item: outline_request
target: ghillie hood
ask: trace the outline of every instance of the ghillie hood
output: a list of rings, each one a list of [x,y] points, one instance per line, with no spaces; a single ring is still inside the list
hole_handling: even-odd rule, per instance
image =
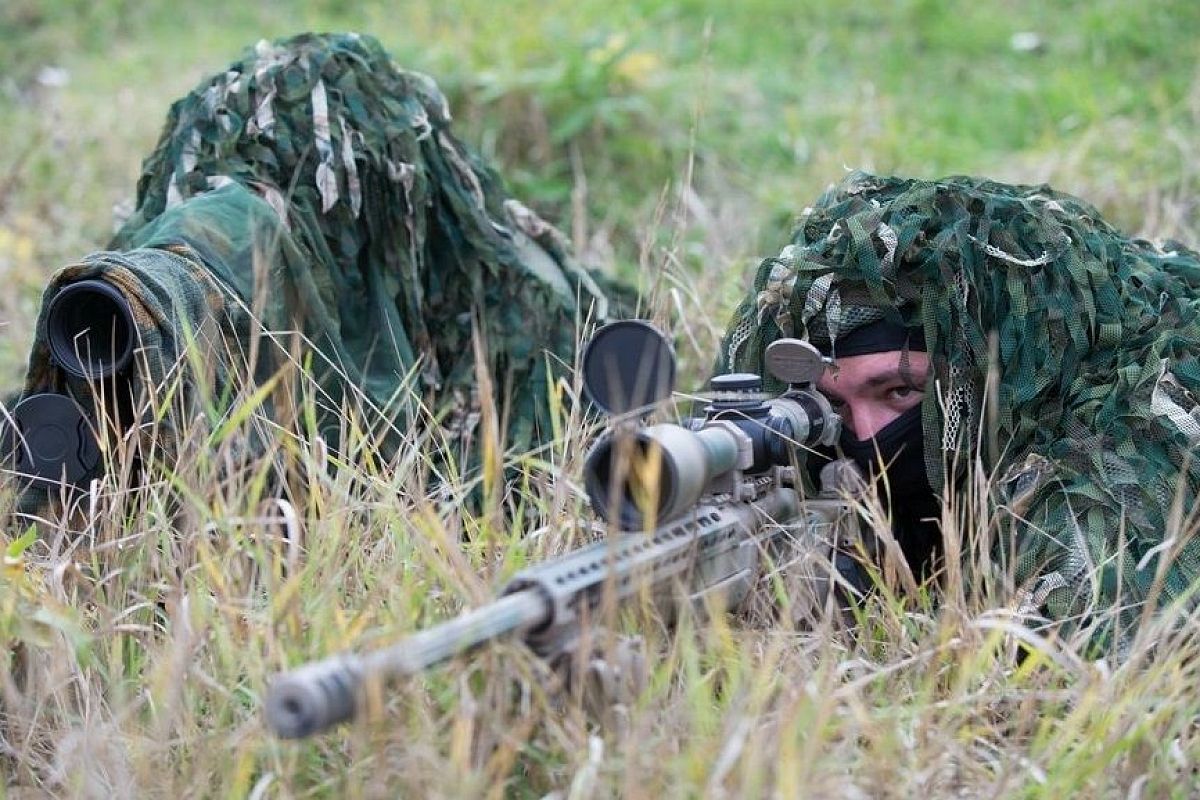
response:
[[[1192,509],[1200,483],[1200,459],[1190,457],[1200,439],[1200,318],[1200,256],[1174,241],[1159,246],[1123,235],[1106,223],[1092,206],[1045,186],[1015,186],[963,176],[928,182],[855,173],[824,195],[802,218],[789,245],[777,257],[764,261],[725,338],[720,367],[761,371],[764,346],[782,336],[808,337],[836,355],[837,337],[881,316],[922,331],[935,373],[923,406],[927,471],[935,489],[957,478],[976,457],[999,478],[999,503],[1011,513],[1010,538],[997,546],[997,556],[1015,552],[1015,575],[1039,609],[1060,620],[1106,605],[1131,610],[1148,599],[1161,559],[1178,550],[1165,576],[1159,604],[1185,595],[1200,572],[1200,541],[1168,543],[1172,503]]]
[[[88,277],[109,281],[126,294],[139,330],[139,379],[155,393],[180,363],[186,340],[209,339],[218,396],[223,375],[245,369],[253,317],[288,350],[290,331],[303,334],[300,352],[291,355],[318,380],[320,428],[335,438],[346,408],[365,410],[367,424],[403,433],[429,409],[451,440],[466,433],[480,414],[473,332],[478,330],[498,398],[506,399],[507,438],[501,444],[520,450],[548,440],[555,368],[569,368],[581,322],[601,320],[632,294],[584,270],[570,257],[564,237],[507,193],[495,173],[451,133],[446,100],[430,78],[398,68],[376,40],[360,35],[307,35],[260,45],[173,104],[160,141],[143,165],[135,210],[105,251],[59,271],[46,290],[47,302],[67,283]],[[24,392],[70,392],[90,412],[92,393],[67,379],[49,357],[43,307]]]

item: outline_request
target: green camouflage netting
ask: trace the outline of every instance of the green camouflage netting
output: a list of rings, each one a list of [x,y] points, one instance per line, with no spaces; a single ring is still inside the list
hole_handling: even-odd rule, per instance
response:
[[[288,357],[288,331],[301,331],[305,342],[296,360],[309,366],[320,387],[321,430],[335,437],[345,407],[367,413],[367,422],[399,434],[418,418],[420,401],[437,410],[445,433],[462,438],[480,411],[472,330],[480,332],[513,449],[523,450],[550,437],[549,396],[556,364],[570,365],[581,323],[602,319],[632,294],[583,270],[571,259],[563,236],[506,193],[496,175],[451,133],[446,101],[430,78],[397,68],[375,40],[358,35],[307,35],[258,46],[173,105],[160,141],[144,165],[134,212],[105,251],[59,271],[46,289],[46,302],[69,282],[95,276],[116,285],[127,296],[140,331],[138,380],[160,394],[186,362],[180,357],[189,338],[210,343],[203,360],[217,394],[227,375],[247,373],[253,317],[277,337],[274,355],[257,351],[252,371],[261,380]],[[91,412],[90,388],[67,379],[49,358],[44,302],[24,392],[70,392]]]
[[[725,338],[720,366],[761,371],[764,346],[782,335],[808,336],[828,343],[863,321],[849,317],[868,309],[923,330],[939,391],[927,392],[923,408],[927,467],[933,487],[945,486],[943,459],[963,470],[981,443],[983,465],[1002,477],[999,502],[1013,523],[994,554],[1002,564],[1012,552],[1016,578],[1034,607],[1058,621],[1099,620],[1098,608],[1118,609],[1115,621],[1129,629],[1140,606],[1153,597],[1159,605],[1181,598],[1189,604],[1200,569],[1200,543],[1171,523],[1173,502],[1190,512],[1200,488],[1200,459],[1192,457],[1200,436],[1200,256],[1176,242],[1154,245],[1116,232],[1090,205],[1044,186],[1013,186],[965,177],[923,182],[855,173],[825,195],[806,214],[780,256],[764,261]],[[989,364],[995,371],[997,401],[980,436]],[[1152,587],[1162,566],[1161,593]],[[1111,641],[1111,626],[1098,636]]]

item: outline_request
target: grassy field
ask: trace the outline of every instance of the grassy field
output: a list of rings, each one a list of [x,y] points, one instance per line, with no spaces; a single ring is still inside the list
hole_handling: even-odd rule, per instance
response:
[[[521,648],[499,645],[397,687],[369,721],[299,744],[274,741],[261,724],[261,691],[274,671],[342,648],[375,646],[476,604],[522,564],[568,547],[581,514],[579,428],[569,427],[563,441],[508,500],[521,525],[491,507],[478,517],[430,500],[419,484],[419,453],[385,469],[365,463],[331,470],[318,446],[288,452],[304,485],[283,504],[266,495],[261,471],[226,471],[241,432],[183,431],[180,460],[135,497],[116,481],[85,516],[0,533],[8,553],[1,571],[0,754],[6,795],[22,796],[785,797],[1193,797],[1200,794],[1199,641],[1172,641],[1153,662],[1141,648],[1123,663],[1085,662],[1057,644],[1016,667],[1003,611],[953,585],[935,612],[928,599],[878,597],[857,635],[803,635],[762,626],[685,620],[672,635],[644,622],[652,673],[645,693],[601,723],[555,693],[545,667]],[[165,0],[0,0],[0,280],[0,386],[19,386],[43,287],[52,270],[104,245],[173,100],[257,40],[305,30],[354,30],[378,36],[401,64],[433,75],[450,97],[458,135],[495,162],[514,192],[570,233],[581,258],[616,275],[668,285],[655,312],[676,335],[686,389],[699,385],[725,323],[757,260],[779,251],[795,216],[849,167],[926,177],[965,172],[1025,183],[1047,182],[1090,200],[1123,230],[1200,243],[1200,5],[1188,0],[958,3],[941,0],[887,2],[578,0],[569,4],[344,0],[178,3]]]

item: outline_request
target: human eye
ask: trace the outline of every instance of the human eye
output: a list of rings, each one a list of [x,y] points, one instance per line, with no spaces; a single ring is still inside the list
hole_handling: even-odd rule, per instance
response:
[[[900,403],[908,402],[923,396],[923,389],[908,385],[898,385],[888,388],[885,392],[885,398],[889,401]]]

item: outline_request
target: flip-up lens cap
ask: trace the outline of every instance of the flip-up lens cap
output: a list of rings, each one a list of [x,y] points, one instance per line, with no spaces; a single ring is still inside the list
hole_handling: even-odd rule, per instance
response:
[[[648,322],[640,320],[623,320],[610,323],[598,329],[586,346],[582,358],[583,384],[586,394],[597,407],[608,414],[617,415],[648,408],[670,398],[674,387],[675,371],[675,358],[669,342],[660,331]]]
[[[71,485],[82,485],[100,473],[102,462],[101,454],[91,423],[82,409],[66,395],[44,393],[23,398],[11,412],[11,421],[5,420],[1,438],[5,465],[23,477],[44,485],[57,485],[64,482]]]

